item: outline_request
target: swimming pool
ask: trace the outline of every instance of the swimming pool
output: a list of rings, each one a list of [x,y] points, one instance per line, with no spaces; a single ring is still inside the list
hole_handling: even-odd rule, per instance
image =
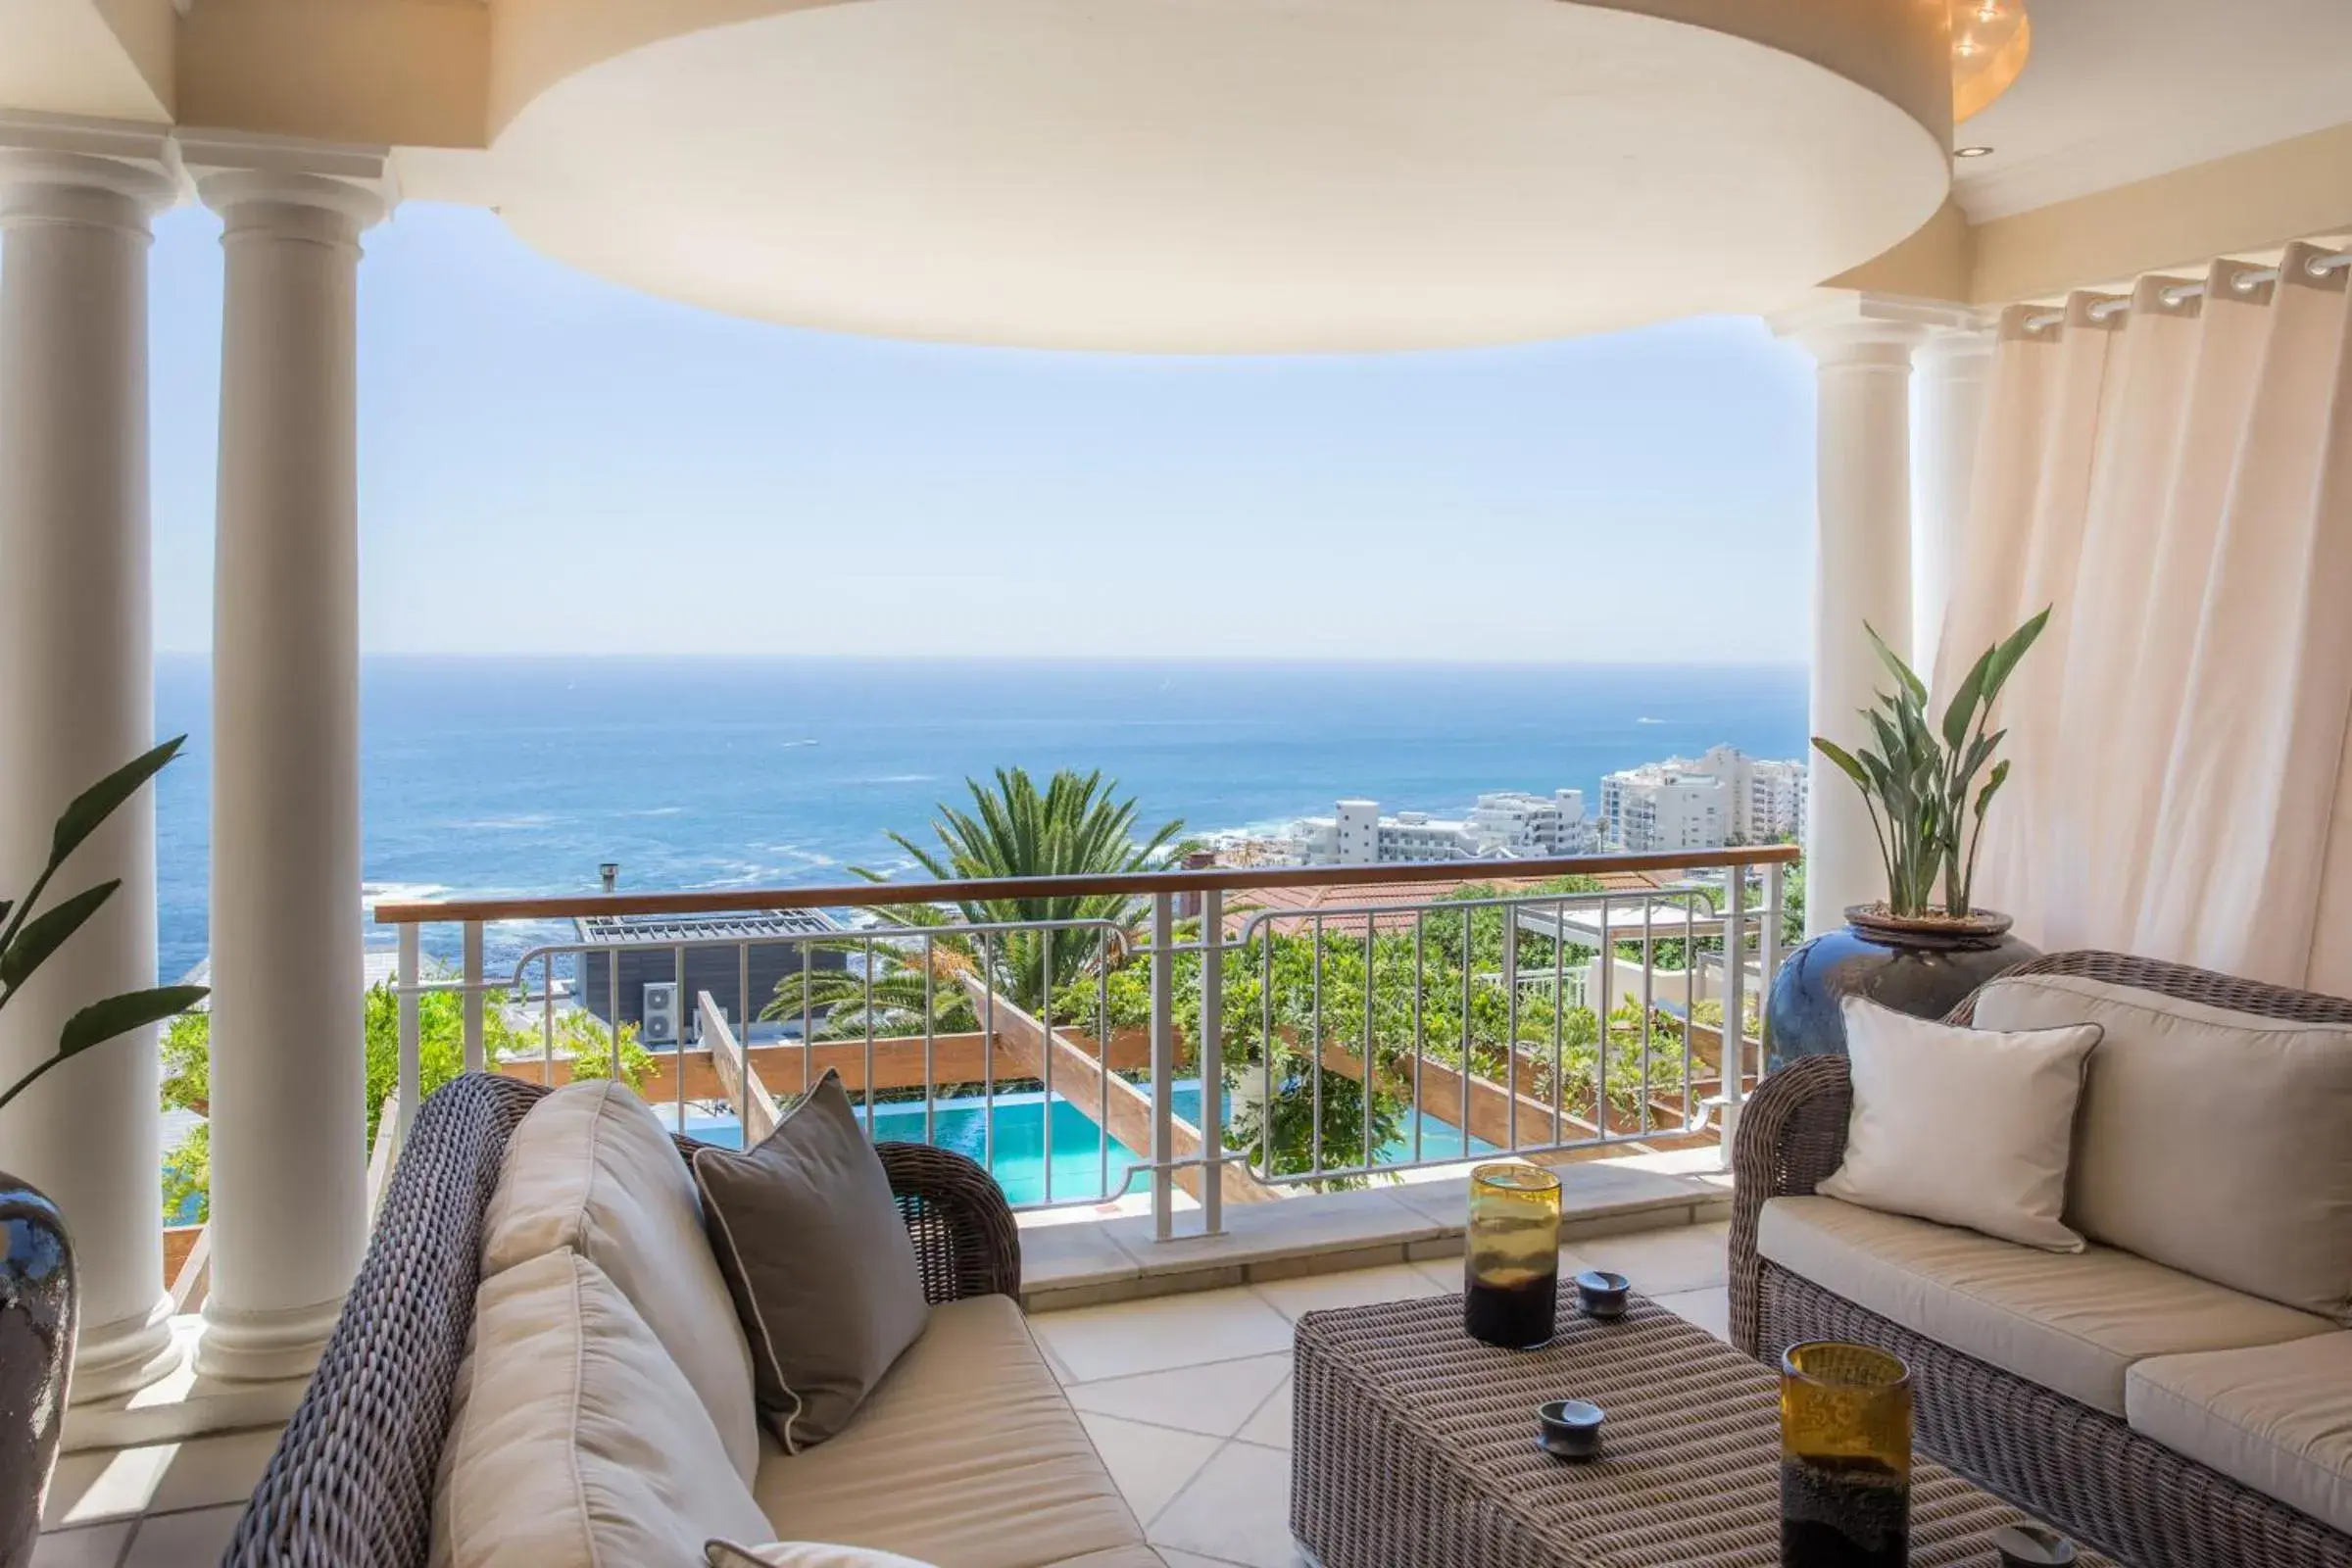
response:
[[[1010,1202],[1016,1205],[1100,1200],[1117,1192],[1129,1165],[1146,1159],[1114,1139],[1107,1141],[1088,1112],[1058,1095],[1053,1101],[1050,1127],[1045,1095],[1033,1093],[997,1096],[992,1127],[987,1101],[975,1098],[934,1102],[931,1143],[960,1152],[989,1166]],[[1463,1133],[1433,1116],[1422,1116],[1422,1159],[1473,1158],[1495,1152],[1490,1144],[1471,1138],[1465,1152]],[[878,1142],[924,1142],[924,1106],[916,1102],[874,1106],[875,1134]],[[734,1118],[688,1117],[689,1135],[725,1146],[737,1145],[741,1130]],[[1202,1096],[1198,1080],[1176,1084],[1170,1102],[1177,1117],[1198,1123]],[[1377,1152],[1383,1161],[1407,1162],[1415,1156],[1409,1128],[1405,1136]],[[1334,1162],[1354,1163],[1344,1152],[1332,1151]],[[1132,1192],[1145,1191],[1145,1179],[1139,1176]]]

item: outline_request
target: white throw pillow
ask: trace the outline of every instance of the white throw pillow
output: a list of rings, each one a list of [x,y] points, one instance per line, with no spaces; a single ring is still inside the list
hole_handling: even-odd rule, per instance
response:
[[[1853,997],[1842,1005],[1854,1096],[1842,1162],[1817,1192],[1857,1205],[1967,1228],[2012,1242],[2055,1251],[2081,1251],[2085,1241],[2063,1221],[2069,1161],[2086,1059],[2102,1036],[2097,1023],[2029,1031],[1979,1031],[1912,1017]]]
[[[826,1543],[771,1543],[750,1547],[715,1539],[706,1545],[709,1568],[931,1568],[927,1564],[897,1554],[868,1548]]]
[[[759,1538],[771,1530],[745,1483],[735,1474],[702,1402],[643,1318],[594,1263],[565,1250],[545,1254],[485,1281],[477,1293],[471,1347],[460,1373],[432,1508],[430,1562],[438,1568],[691,1568],[711,1537]]]
[[[706,1236],[699,1198],[684,1158],[653,1110],[620,1083],[600,1079],[569,1084],[545,1097],[515,1127],[482,1223],[484,1279],[550,1252],[568,1250],[588,1257],[634,1306],[705,1403],[737,1476],[748,1485],[758,1469],[760,1446],[751,1351],[742,1323]]]

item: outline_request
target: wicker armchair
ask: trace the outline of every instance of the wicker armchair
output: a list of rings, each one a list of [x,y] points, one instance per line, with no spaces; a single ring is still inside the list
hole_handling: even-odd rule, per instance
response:
[[[1745,1105],[1734,1152],[1737,1185],[1730,1247],[1730,1307],[1733,1338],[1739,1348],[1774,1362],[1789,1343],[1828,1338],[1872,1344],[1901,1355],[1913,1370],[1918,1442],[1940,1461],[2030,1511],[2141,1568],[2352,1567],[2352,1539],[2137,1434],[2122,1421],[1918,1335],[1759,1256],[1756,1249],[1759,1212],[1775,1197],[1810,1194],[1840,1162],[1851,1097],[1847,1063],[1841,1056],[1801,1058],[1768,1076]],[[2008,972],[2082,976],[2236,1010],[2283,1018],[2352,1024],[2352,1002],[2122,955],[2077,952],[2049,955]],[[1959,1025],[1973,1020],[1973,996],[1949,1015]]]
[[[466,1344],[479,1277],[481,1221],[514,1129],[546,1090],[515,1079],[477,1073],[451,1082],[422,1104],[379,1212],[367,1255],[310,1387],[282,1438],[222,1560],[227,1568],[421,1568],[427,1561],[431,1501],[458,1368]],[[1019,1295],[1019,1248],[1012,1215],[995,1181],[969,1158],[926,1146],[885,1143],[878,1148],[916,1250],[927,1297],[933,1303],[988,1294]]]

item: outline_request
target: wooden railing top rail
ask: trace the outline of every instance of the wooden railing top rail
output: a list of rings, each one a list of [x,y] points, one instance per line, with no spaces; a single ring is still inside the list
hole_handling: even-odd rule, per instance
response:
[[[594,915],[664,915],[1008,899],[1054,899],[1114,894],[1149,895],[1278,888],[1336,888],[1725,868],[1737,865],[1790,864],[1801,857],[1797,846],[1777,844],[1734,848],[1506,860],[1473,859],[1348,865],[1190,868],[1152,872],[947,881],[881,882],[837,886],[383,903],[373,912],[377,924],[559,918]]]

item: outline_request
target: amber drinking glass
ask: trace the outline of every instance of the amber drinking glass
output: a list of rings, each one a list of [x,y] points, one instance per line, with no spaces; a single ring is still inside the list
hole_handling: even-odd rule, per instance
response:
[[[1528,1348],[1547,1343],[1553,1336],[1558,1274],[1561,1183],[1551,1172],[1519,1163],[1478,1166],[1472,1173],[1465,1262],[1465,1330],[1472,1338],[1503,1348]]]
[[[1786,1568],[1903,1568],[1907,1561],[1913,1396],[1906,1364],[1891,1354],[1868,1347],[1833,1342],[1809,1342],[1788,1347],[1782,1359],[1782,1561]]]

